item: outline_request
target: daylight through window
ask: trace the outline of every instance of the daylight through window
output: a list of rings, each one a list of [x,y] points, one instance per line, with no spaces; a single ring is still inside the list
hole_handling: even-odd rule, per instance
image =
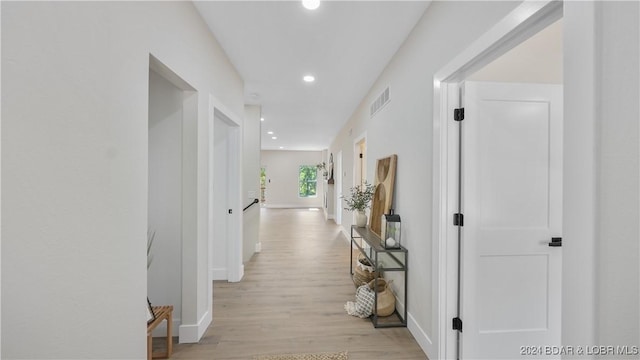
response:
[[[302,165],[299,169],[299,197],[317,197],[317,167],[314,165]]]

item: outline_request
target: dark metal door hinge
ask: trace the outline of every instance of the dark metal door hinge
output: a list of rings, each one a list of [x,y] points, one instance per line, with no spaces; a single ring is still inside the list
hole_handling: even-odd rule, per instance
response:
[[[454,120],[456,121],[460,121],[464,120],[464,108],[456,108],[458,109],[454,109]]]
[[[453,216],[453,225],[456,226],[464,226],[464,218],[463,214],[459,213],[455,213]]]
[[[462,332],[462,320],[458,317],[455,318],[454,317],[452,322],[453,330],[457,330],[461,332]]]

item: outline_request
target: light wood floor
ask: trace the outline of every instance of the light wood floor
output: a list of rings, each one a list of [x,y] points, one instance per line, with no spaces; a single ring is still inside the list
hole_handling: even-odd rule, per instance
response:
[[[355,288],[349,276],[349,244],[332,221],[325,222],[322,211],[310,211],[306,209],[262,209],[260,233],[262,252],[255,255],[245,267],[245,276],[240,283],[214,282],[213,299],[213,323],[199,344],[175,344],[173,359],[251,359],[255,356],[280,353],[333,352],[348,351],[350,360],[367,359],[394,360],[427,359],[407,328],[374,329],[369,319],[361,319],[345,314],[344,303],[354,300]]]

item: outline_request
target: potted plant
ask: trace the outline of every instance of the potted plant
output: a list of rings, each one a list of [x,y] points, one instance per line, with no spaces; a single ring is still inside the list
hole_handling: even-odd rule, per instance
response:
[[[375,190],[375,186],[364,181],[364,185],[358,185],[350,189],[351,193],[349,197],[342,196],[342,198],[345,202],[346,206],[344,209],[350,211],[356,211],[356,225],[359,227],[365,227],[367,222],[365,211],[370,206],[369,204],[373,197]]]

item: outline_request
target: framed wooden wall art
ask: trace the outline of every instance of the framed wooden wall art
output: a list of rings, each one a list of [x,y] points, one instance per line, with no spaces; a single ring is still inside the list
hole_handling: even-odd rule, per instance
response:
[[[380,236],[381,232],[381,218],[383,214],[388,214],[392,206],[397,162],[397,155],[394,154],[388,157],[377,160],[376,164],[375,179],[374,184],[376,187],[375,193],[372,202],[372,208],[370,218],[370,230]]]

